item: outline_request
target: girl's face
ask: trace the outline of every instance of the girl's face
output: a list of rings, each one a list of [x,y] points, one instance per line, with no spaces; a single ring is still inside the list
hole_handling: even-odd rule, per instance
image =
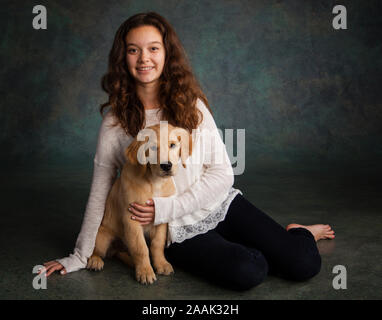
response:
[[[158,81],[163,70],[165,59],[165,48],[163,42],[162,36],[158,29],[153,26],[140,26],[129,31],[126,37],[127,49],[127,64],[129,72],[138,84],[156,84]]]

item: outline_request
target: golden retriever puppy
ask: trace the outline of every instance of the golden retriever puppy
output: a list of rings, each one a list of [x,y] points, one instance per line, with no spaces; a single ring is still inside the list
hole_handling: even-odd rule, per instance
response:
[[[173,268],[163,254],[167,236],[167,223],[155,226],[151,223],[143,226],[138,222],[131,219],[132,214],[128,210],[130,204],[134,202],[143,205],[152,197],[166,197],[175,194],[175,188],[172,177],[177,171],[179,158],[185,168],[185,161],[192,151],[192,139],[190,134],[184,129],[162,124],[146,128],[137,136],[125,151],[127,161],[123,167],[120,177],[116,179],[106,200],[104,216],[98,231],[92,256],[88,260],[87,269],[100,270],[104,267],[103,257],[115,255],[130,266],[135,268],[136,279],[143,284],[152,283],[157,279],[150,262],[150,254],[153,265],[157,273],[167,275],[173,272]],[[142,132],[148,134],[143,142],[138,140]],[[114,244],[119,242],[123,244],[122,248]],[[150,250],[146,242],[146,238],[149,243]]]

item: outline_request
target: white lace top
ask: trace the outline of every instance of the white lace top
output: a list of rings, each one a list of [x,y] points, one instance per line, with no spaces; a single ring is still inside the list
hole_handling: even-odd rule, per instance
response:
[[[155,218],[154,225],[168,223],[168,236],[167,247],[173,242],[181,242],[198,234],[204,233],[216,227],[218,223],[224,219],[231,202],[240,191],[232,187],[234,179],[232,167],[224,145],[212,116],[202,101],[198,99],[197,106],[203,114],[203,120],[193,135],[193,152],[186,162],[186,169],[179,165],[177,175],[173,178],[176,188],[176,195],[169,197],[153,197],[155,208]],[[121,170],[125,162],[124,151],[133,139],[119,126],[113,127],[109,125],[115,121],[110,111],[104,116],[99,133],[96,154],[94,160],[94,170],[90,193],[80,233],[77,239],[74,252],[67,257],[55,260],[64,266],[67,272],[72,272],[86,267],[87,260],[92,254],[98,229],[102,220],[107,196],[117,176],[118,170]],[[156,109],[146,110],[146,127],[158,124],[161,119],[161,109]]]

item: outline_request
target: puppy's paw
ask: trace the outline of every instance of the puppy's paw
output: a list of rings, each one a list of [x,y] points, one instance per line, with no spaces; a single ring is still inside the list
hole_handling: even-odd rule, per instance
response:
[[[174,273],[173,267],[172,266],[169,262],[165,261],[156,264],[155,267],[157,273],[161,275],[169,275],[173,273]]]
[[[87,267],[87,269],[98,271],[102,270],[104,266],[104,262],[100,257],[96,255],[92,255],[88,260]]]
[[[142,284],[151,284],[155,281],[157,280],[154,272],[150,264],[146,266],[144,265],[140,266],[137,266],[136,269],[136,280]]]

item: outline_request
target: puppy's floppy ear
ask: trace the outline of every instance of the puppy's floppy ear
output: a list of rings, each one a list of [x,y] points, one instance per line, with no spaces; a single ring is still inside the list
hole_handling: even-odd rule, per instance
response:
[[[135,138],[130,145],[126,148],[125,153],[126,159],[130,164],[137,165],[138,163],[137,154],[138,150],[141,145],[142,142],[137,140],[136,138]]]
[[[192,152],[192,135],[186,130],[182,128],[175,128],[173,133],[177,136],[178,142],[179,140],[181,145],[180,150],[180,155],[182,164],[185,169],[186,167],[186,161],[189,156],[191,156]]]
[[[146,170],[147,166],[147,151],[143,145],[148,141],[148,137],[146,137],[145,141],[140,141],[135,138],[131,144],[126,148],[125,153],[126,158],[127,162],[133,165],[137,165],[141,167],[142,174],[144,174]]]

